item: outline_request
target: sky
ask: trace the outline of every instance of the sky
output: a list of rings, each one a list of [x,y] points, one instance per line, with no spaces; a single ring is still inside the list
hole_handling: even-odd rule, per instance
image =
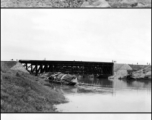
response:
[[[112,59],[118,63],[140,64],[144,64],[151,63],[151,9],[2,9],[1,12],[1,60],[8,60],[12,59],[17,60],[21,59],[34,60],[64,60],[89,61],[112,62]]]
[[[62,120],[60,119],[65,120],[72,120],[70,119],[75,120],[151,120],[151,114],[2,114],[1,116],[1,120],[11,120],[9,119],[14,120]]]

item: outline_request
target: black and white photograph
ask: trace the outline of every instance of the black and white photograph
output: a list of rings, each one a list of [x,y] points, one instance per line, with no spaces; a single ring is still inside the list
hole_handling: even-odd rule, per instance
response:
[[[151,0],[1,0],[1,7],[4,8],[109,8],[107,9],[112,8],[151,8]]]
[[[1,9],[1,112],[4,113],[73,113],[111,113],[115,112],[122,113],[145,113],[151,113],[151,9]],[[124,117],[117,119],[118,115],[114,120],[131,120],[129,117]],[[145,119],[140,117],[137,119],[131,119],[134,120],[150,120],[149,118]],[[20,120],[18,116],[12,115],[15,120]],[[3,115],[2,120],[8,120],[7,116]],[[111,120],[108,114],[106,120]],[[35,115],[37,120],[39,120],[38,115]],[[48,114],[46,119],[50,118]],[[41,117],[44,119],[45,115]],[[72,119],[76,119],[74,116]]]
[[[85,120],[83,119],[88,120],[151,120],[151,115],[149,114],[119,114],[121,115],[117,114],[101,114],[103,115],[99,114],[96,115],[92,114],[80,114],[82,115],[76,114],[61,114],[63,115],[59,114],[2,114],[1,119],[2,120],[8,120],[12,119],[13,120],[28,120],[26,119],[31,120],[51,120],[49,119],[54,120],[59,120],[64,119],[69,120],[73,119],[71,120]]]

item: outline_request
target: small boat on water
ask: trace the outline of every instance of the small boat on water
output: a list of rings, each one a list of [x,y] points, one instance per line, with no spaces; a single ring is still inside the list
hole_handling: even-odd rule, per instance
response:
[[[53,74],[49,76],[48,75],[48,79],[50,83],[54,83],[68,85],[72,85],[73,86],[78,84],[78,81],[76,76],[68,74],[64,74],[59,72],[54,74]]]

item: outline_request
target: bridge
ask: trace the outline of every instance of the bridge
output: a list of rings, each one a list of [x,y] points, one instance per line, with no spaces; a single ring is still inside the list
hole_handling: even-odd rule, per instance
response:
[[[26,69],[28,71],[32,74],[36,75],[47,72],[59,72],[73,74],[91,74],[105,76],[109,76],[113,75],[113,71],[114,63],[110,62],[96,62],[80,61],[54,61],[38,60],[19,60],[19,61]]]

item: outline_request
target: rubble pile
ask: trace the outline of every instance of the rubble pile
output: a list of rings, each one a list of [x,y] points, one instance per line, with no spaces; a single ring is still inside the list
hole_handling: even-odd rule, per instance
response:
[[[74,75],[66,74],[59,72],[53,72],[55,73],[51,72],[46,72],[48,73],[44,73],[39,76],[42,78],[47,79],[50,81],[48,82],[53,82],[63,84],[70,85],[74,85],[78,84],[78,81],[76,76]]]

